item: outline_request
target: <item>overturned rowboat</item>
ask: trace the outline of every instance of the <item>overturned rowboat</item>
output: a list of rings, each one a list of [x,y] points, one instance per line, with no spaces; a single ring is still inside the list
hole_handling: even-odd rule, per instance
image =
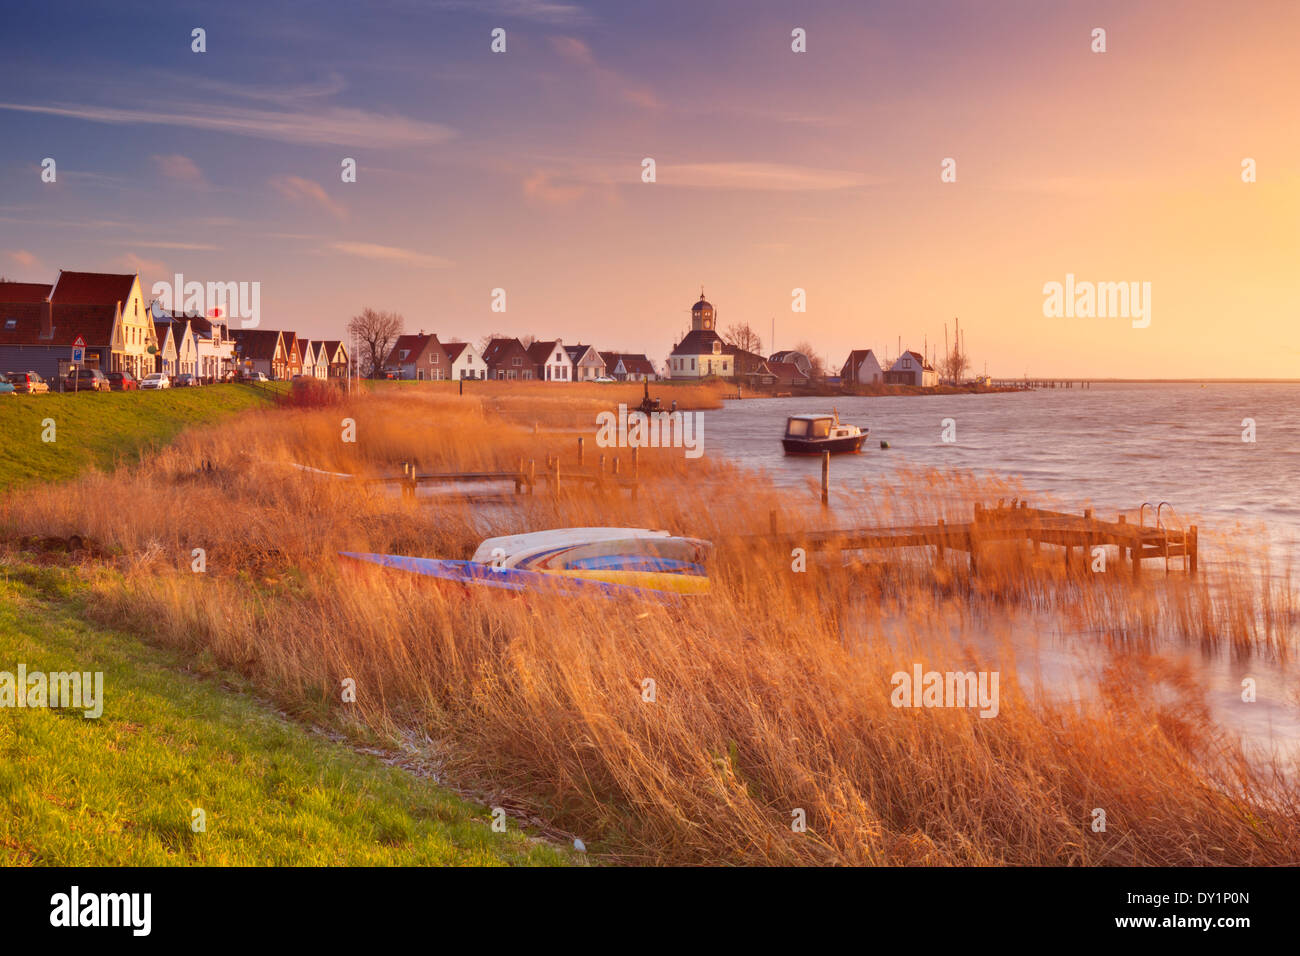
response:
[[[518,591],[548,591],[553,593],[615,597],[670,598],[707,593],[709,588],[706,566],[711,550],[710,542],[647,529],[598,527],[557,529],[485,539],[470,561],[345,552],[344,557],[446,581]]]

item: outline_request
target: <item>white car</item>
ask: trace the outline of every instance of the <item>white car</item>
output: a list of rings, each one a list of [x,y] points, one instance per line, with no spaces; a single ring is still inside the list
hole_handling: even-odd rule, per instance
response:
[[[592,379],[593,383],[600,384],[613,384],[616,380],[610,377],[603,377],[605,376]]]
[[[165,389],[170,388],[170,380],[167,375],[163,373],[156,372],[148,375],[140,382],[139,389]]]

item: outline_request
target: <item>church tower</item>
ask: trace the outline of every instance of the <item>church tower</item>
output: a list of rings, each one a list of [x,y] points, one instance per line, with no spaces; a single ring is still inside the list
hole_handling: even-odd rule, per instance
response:
[[[692,308],[692,331],[715,331],[715,311],[713,306],[704,298],[703,289],[701,289],[701,297]]]

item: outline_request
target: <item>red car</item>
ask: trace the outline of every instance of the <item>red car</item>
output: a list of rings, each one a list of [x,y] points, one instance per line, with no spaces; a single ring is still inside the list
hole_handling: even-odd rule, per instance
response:
[[[109,372],[107,376],[109,384],[111,390],[118,391],[139,390],[139,382],[128,372]]]

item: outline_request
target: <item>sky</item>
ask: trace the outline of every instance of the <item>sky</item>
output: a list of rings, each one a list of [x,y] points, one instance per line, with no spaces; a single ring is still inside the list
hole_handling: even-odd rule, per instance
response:
[[[768,352],[807,342],[836,370],[852,348],[939,350],[959,318],[974,371],[1001,377],[1300,377],[1300,3],[1106,2],[832,2],[483,0],[373,0],[363,3],[7,2],[5,58],[0,58],[0,274],[21,281],[52,281],[58,270],[139,272],[144,290],[181,272],[186,280],[261,283],[261,326],[334,339],[363,307],[398,311],[408,329],[472,342],[493,331],[643,353],[660,363],[685,331],[702,286],[721,328],[750,324]],[[1048,314],[1046,287],[1073,283],[1134,283],[1150,290],[1146,316]],[[193,29],[205,30],[206,53],[192,52]],[[55,159],[56,182],[42,182],[43,159]],[[356,182],[343,182],[343,159],[356,160]],[[505,30],[505,53],[491,51],[496,29]],[[1255,182],[1243,182],[1243,161],[1253,160]],[[795,29],[804,31],[806,52],[793,51]],[[643,182],[644,159],[654,160],[654,182]]]

